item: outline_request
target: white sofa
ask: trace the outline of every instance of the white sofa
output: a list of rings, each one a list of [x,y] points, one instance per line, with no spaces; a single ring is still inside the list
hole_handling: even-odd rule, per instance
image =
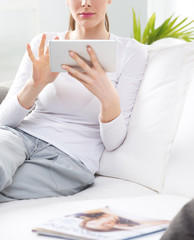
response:
[[[38,236],[30,230],[39,223],[46,221],[53,218],[78,211],[109,205],[113,205],[118,208],[132,213],[159,218],[172,219],[182,207],[185,204],[194,196],[194,134],[194,43],[182,43],[167,45],[162,43],[148,47],[149,55],[149,60],[146,72],[140,88],[130,121],[127,138],[121,147],[113,152],[108,152],[104,151],[101,161],[99,170],[94,183],[91,187],[75,195],[67,197],[49,198],[30,200],[23,200],[0,204],[0,240],[31,240],[46,239],[50,240],[51,238]],[[158,233],[139,239],[159,240],[163,233]]]

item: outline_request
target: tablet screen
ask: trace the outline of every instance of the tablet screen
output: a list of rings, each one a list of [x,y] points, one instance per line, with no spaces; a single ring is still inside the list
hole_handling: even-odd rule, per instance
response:
[[[78,69],[80,71],[84,71],[77,64],[73,58],[69,56],[69,52],[70,50],[78,54],[88,65],[92,67],[92,64],[90,60],[90,57],[87,51],[87,46],[91,46],[94,50],[101,65],[106,72],[116,72],[117,64],[117,44],[116,40],[51,40],[49,43],[50,65],[51,71],[54,72],[64,72],[67,70],[62,69],[61,65],[64,64],[69,65],[74,68]]]

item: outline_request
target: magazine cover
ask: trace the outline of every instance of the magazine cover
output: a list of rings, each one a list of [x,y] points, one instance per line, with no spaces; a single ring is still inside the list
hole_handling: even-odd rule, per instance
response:
[[[130,239],[134,238],[138,236],[142,236],[164,230],[168,227],[170,221],[147,218],[130,214],[122,213],[107,206],[102,208],[84,212],[68,215],[55,219],[49,221],[32,230],[41,235],[45,235],[49,236],[58,237],[66,239],[86,239],[90,240],[92,239],[99,240],[103,239],[110,240],[119,240]]]

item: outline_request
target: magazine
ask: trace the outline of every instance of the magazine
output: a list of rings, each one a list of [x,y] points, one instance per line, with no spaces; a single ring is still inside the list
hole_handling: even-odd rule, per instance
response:
[[[131,239],[165,230],[169,224],[169,220],[164,220],[148,218],[127,213],[123,213],[110,207],[107,206],[102,208],[84,212],[68,215],[55,219],[49,221],[31,230],[37,233],[37,234],[66,239],[97,240],[118,240]]]

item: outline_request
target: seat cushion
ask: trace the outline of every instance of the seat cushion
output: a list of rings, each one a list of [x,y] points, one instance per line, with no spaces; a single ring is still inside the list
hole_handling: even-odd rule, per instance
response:
[[[41,238],[32,233],[31,229],[38,223],[55,217],[59,214],[58,216],[63,215],[68,213],[68,211],[73,212],[78,207],[84,207],[88,205],[90,208],[97,207],[95,204],[99,204],[102,202],[103,205],[111,201],[122,198],[148,196],[155,196],[157,193],[145,187],[135,183],[123,180],[98,176],[95,179],[94,184],[85,190],[77,194],[71,196],[65,197],[58,197],[46,198],[27,200],[21,200],[4,203],[0,203],[0,239],[5,240],[19,239],[20,240],[29,240],[37,239]],[[83,204],[83,202],[88,202],[89,204]],[[10,225],[13,228],[10,232]],[[46,240],[51,238],[43,238]]]
[[[69,197],[63,197],[46,199],[30,200],[25,200],[7,203],[8,204],[0,204],[0,233],[1,239],[6,240],[18,239],[21,240],[39,240],[42,238],[31,231],[33,230],[31,229],[43,222],[66,215],[82,211],[94,209],[108,205],[113,207],[126,213],[127,212],[138,215],[149,217],[168,219],[172,219],[177,213],[183,205],[189,201],[187,198],[171,196],[163,196],[160,194],[153,194],[146,196],[136,196],[123,198],[118,194],[113,198],[106,198],[96,199],[91,196],[88,198],[76,198],[80,194]],[[159,240],[162,233],[151,235],[142,239],[146,240]],[[44,240],[51,240],[51,237],[44,237]],[[107,185],[106,191],[109,192],[109,186]],[[112,185],[112,192],[114,188],[114,185]],[[11,225],[11,231],[9,230]]]
[[[113,199],[118,197],[119,196],[123,198],[127,197],[131,197],[149,195],[154,195],[158,194],[154,191],[141,185],[132,182],[119,179],[99,176],[96,176],[95,179],[94,184],[93,184],[88,188],[74,195],[65,197],[55,197],[35,199],[27,200],[23,200],[13,201],[5,203],[0,203],[0,214],[1,216],[1,211],[8,208],[13,208],[17,206],[33,205],[35,204],[37,205],[41,204],[40,205],[44,202],[48,203],[66,201],[70,201],[93,200],[104,199],[108,198]]]

